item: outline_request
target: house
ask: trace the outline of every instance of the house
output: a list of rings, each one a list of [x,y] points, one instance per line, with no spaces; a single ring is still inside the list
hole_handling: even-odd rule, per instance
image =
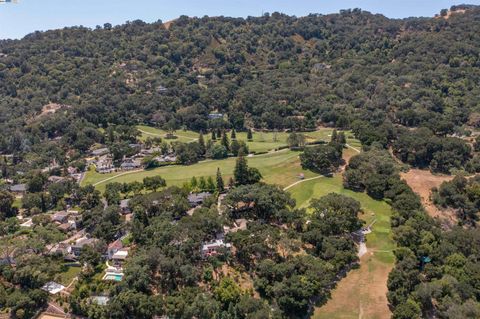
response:
[[[158,147],[155,147],[147,149],[142,149],[140,153],[144,155],[151,155],[155,153],[161,153],[161,149]]]
[[[114,167],[112,158],[109,156],[102,156],[95,162],[96,170],[99,173],[103,173],[101,174],[108,173],[115,171],[115,167]]]
[[[192,193],[188,195],[188,200],[189,204],[193,207],[200,205],[204,202],[205,199],[211,196],[211,193],[207,192],[203,192],[199,193]]]
[[[177,156],[171,154],[169,155],[164,156],[165,163],[166,162],[176,162],[177,160]]]
[[[70,165],[67,169],[68,174],[71,175],[79,173],[77,168],[71,166]]]
[[[114,266],[118,268],[121,268],[128,256],[128,250],[126,249],[120,249],[115,253],[113,254],[111,259],[112,261]]]
[[[210,242],[206,242],[202,244],[201,251],[202,257],[205,258],[211,256],[217,255],[221,248],[227,248],[227,249],[231,248],[231,244],[229,243],[225,243],[223,239],[217,239],[215,240]]]
[[[62,285],[52,281],[51,282],[47,282],[41,289],[53,295],[58,293],[64,290],[65,288],[66,287]]]
[[[82,237],[75,242],[75,244],[71,246],[71,252],[75,257],[79,257],[81,253],[83,247],[88,246],[94,246],[97,241],[97,239],[93,238]]]
[[[131,210],[129,206],[130,199],[123,199],[125,200],[121,200],[119,205],[122,213],[123,215],[131,213]]]
[[[58,229],[65,233],[70,232],[68,231],[75,230],[76,228],[76,224],[75,220],[71,219],[73,220],[69,220],[65,223],[61,223],[63,224],[58,225]]]
[[[66,177],[56,176],[53,175],[48,177],[48,181],[51,183],[59,183],[64,181],[68,179]]]
[[[107,148],[101,148],[99,149],[93,150],[91,153],[92,156],[102,156],[108,154],[109,154],[109,149]]]
[[[57,243],[59,244],[51,245],[47,245],[47,247],[46,247],[49,252],[50,255],[54,255],[67,256],[71,253],[71,246],[66,243]]]
[[[67,222],[68,216],[69,218],[70,213],[66,211],[59,211],[50,216],[52,220],[52,221],[58,223],[62,224]]]
[[[100,296],[94,296],[90,297],[90,301],[98,305],[105,306],[107,305],[110,299],[108,296],[98,295]]]
[[[168,91],[169,90],[165,87],[161,85],[160,84],[157,88],[157,92],[160,93],[164,93]]]
[[[221,113],[210,113],[208,116],[209,119],[222,119],[224,115]]]
[[[130,158],[126,158],[128,159],[124,159],[124,160],[120,166],[121,169],[126,171],[131,170],[137,169],[141,167],[142,166],[141,161]]]
[[[10,191],[18,195],[22,195],[26,193],[27,189],[27,185],[25,184],[18,184],[10,186]]]
[[[108,245],[107,250],[107,255],[108,259],[112,259],[113,255],[123,248],[123,244],[121,240],[119,239],[118,239]]]

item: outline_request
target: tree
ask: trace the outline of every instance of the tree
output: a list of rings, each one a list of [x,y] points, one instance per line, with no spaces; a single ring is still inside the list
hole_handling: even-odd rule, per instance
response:
[[[215,290],[215,294],[217,299],[226,307],[231,303],[236,303],[240,298],[242,292],[239,286],[234,282],[232,278],[228,277],[224,277],[220,282],[218,286]]]
[[[46,176],[44,174],[40,173],[36,173],[28,182],[27,185],[27,189],[28,191],[33,193],[36,192],[40,192],[42,191],[47,180]]]
[[[154,192],[156,192],[158,188],[167,186],[166,185],[166,181],[162,177],[157,175],[158,176],[146,177],[143,179],[143,183],[145,187],[147,190],[151,190]]]
[[[117,205],[119,204],[121,199],[119,191],[113,188],[109,188],[107,183],[107,187],[104,193],[104,196],[109,206],[110,205]]]
[[[231,135],[230,137],[232,141],[236,139],[236,132],[234,128],[233,127],[231,131]]]
[[[203,191],[207,190],[207,184],[206,180],[204,176],[201,176],[199,180],[199,182],[198,187]]]
[[[212,177],[213,176],[208,176],[207,180],[207,184],[206,189],[210,192],[214,192],[216,188],[216,186],[214,181]]]
[[[16,209],[12,206],[15,200],[15,198],[13,194],[7,191],[0,191],[0,220],[4,220],[7,218],[13,217],[16,213]]]
[[[394,310],[392,318],[395,319],[418,319],[422,317],[421,309],[419,305],[414,300],[410,299],[409,298],[406,302],[399,305]]]
[[[240,152],[236,161],[236,164],[234,170],[234,179],[236,184],[239,185],[243,185],[248,184],[248,166],[246,158],[244,157],[242,152]]]
[[[312,199],[310,207],[313,213],[312,221],[309,225],[309,229],[314,228],[318,228],[323,235],[333,236],[349,234],[360,229],[362,225],[362,223],[358,217],[360,210],[360,203],[352,198],[342,195],[334,193],[331,193],[318,199]]]
[[[233,140],[231,143],[231,149],[232,153],[234,156],[238,156],[238,152],[239,153],[241,149],[244,154],[248,154],[249,153],[249,149],[248,146],[244,141],[240,140]]]
[[[293,133],[290,133],[287,139],[287,143],[288,143],[290,149],[292,149],[303,148],[305,145],[305,137],[303,134],[299,133],[291,132]]]
[[[256,183],[260,181],[262,177],[261,173],[255,168],[249,168],[246,158],[243,156],[243,152],[240,152],[238,157],[236,163],[234,170],[234,179],[236,185],[243,185],[252,184]]]
[[[328,144],[329,145],[320,145],[312,147],[306,148],[300,156],[302,168],[307,169],[324,174],[328,174],[331,173],[339,167],[342,162],[342,150],[332,145]]]
[[[216,139],[216,135],[215,130],[212,130],[211,135],[211,140],[216,141],[217,137]]]
[[[224,190],[224,183],[223,178],[221,174],[220,168],[217,168],[216,179],[217,189],[219,192],[223,192]]]
[[[140,182],[136,181],[130,183],[130,188],[132,192],[136,195],[140,194],[144,188],[144,184]]]
[[[195,190],[198,186],[198,181],[196,177],[197,176],[192,176],[191,180],[190,181],[190,187],[193,189],[191,190]]]
[[[222,145],[218,144],[214,144],[208,150],[206,154],[206,157],[214,159],[222,159],[227,157],[228,155],[227,149]]]
[[[204,155],[205,155],[207,148],[206,150],[206,146],[204,138],[203,133],[201,133],[200,132],[198,141],[200,148],[200,152]]]
[[[227,151],[228,153],[230,150],[230,143],[225,131],[224,130],[222,134],[221,145],[223,145]]]
[[[329,142],[333,143],[336,143],[337,141],[338,136],[337,131],[335,128],[332,132],[331,137],[331,141]]]
[[[252,141],[253,139],[253,134],[251,129],[249,128],[247,132],[247,139],[248,141]]]

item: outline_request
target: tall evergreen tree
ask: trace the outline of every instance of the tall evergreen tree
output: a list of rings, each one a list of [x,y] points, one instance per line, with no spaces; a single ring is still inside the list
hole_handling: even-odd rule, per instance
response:
[[[207,190],[207,182],[204,176],[201,176],[198,183],[198,186],[201,191],[203,191]]]
[[[332,132],[331,137],[331,143],[337,143],[338,136],[337,131],[335,128]]]
[[[200,132],[198,141],[202,155],[205,155],[206,151],[206,146],[203,134],[204,133]]]
[[[228,138],[225,131],[224,131],[222,135],[221,143],[225,148],[228,151],[226,152],[230,152],[231,151],[229,139]]]
[[[249,127],[247,134],[247,139],[248,141],[252,141],[253,139],[253,134],[251,129]]]
[[[346,143],[346,137],[344,132],[342,131],[338,133],[337,142],[342,145],[345,145]]]
[[[234,140],[236,139],[236,132],[234,128],[232,128],[231,135],[231,139]]]
[[[213,176],[208,176],[207,181],[207,190],[210,192],[214,192],[216,188],[215,182],[214,181],[212,177]]]
[[[215,130],[212,130],[211,135],[211,140],[215,141],[216,139],[216,135]]]
[[[240,150],[236,163],[234,170],[234,175],[235,183],[238,185],[243,185],[248,184],[248,177],[249,173],[248,170],[248,166],[246,158],[244,156],[243,150]]]
[[[192,190],[195,190],[198,186],[198,181],[196,177],[194,175],[191,179],[190,184]]]
[[[225,191],[224,190],[224,183],[223,178],[221,173],[220,168],[217,168],[216,179],[216,187],[219,192]]]

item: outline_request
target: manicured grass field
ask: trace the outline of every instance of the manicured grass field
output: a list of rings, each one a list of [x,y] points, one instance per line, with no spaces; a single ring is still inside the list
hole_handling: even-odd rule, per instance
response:
[[[247,141],[247,132],[236,132],[237,140],[242,140],[248,143],[250,152],[265,152],[287,146],[287,139],[290,133],[284,132],[253,132],[253,141]],[[307,142],[313,142],[319,140],[329,141],[332,130],[331,128],[322,128],[316,131],[302,133],[305,135]],[[144,140],[148,137],[156,137],[154,136],[165,138],[167,131],[148,126],[141,125],[136,127],[142,132],[141,140]],[[178,130],[174,133],[177,137],[176,139],[166,140],[169,141],[191,142],[198,139],[199,133],[187,130]],[[352,138],[349,138],[347,142],[353,146],[359,146],[359,142]],[[211,138],[211,134],[204,134],[205,141],[207,141]],[[350,132],[346,132],[347,137],[352,135]],[[230,138],[230,131],[227,136]]]
[[[160,137],[170,142],[177,141],[186,143],[194,141],[198,139],[198,133],[191,131],[185,131],[181,130],[175,131],[174,135],[178,138],[174,139],[165,139],[167,131],[148,126],[140,125],[136,127],[142,133],[141,140],[145,140],[148,137]]]
[[[368,225],[374,221],[371,233],[367,235],[367,243],[368,253],[361,258],[360,268],[349,272],[346,277],[342,279],[332,293],[332,297],[326,305],[315,309],[314,318],[322,319],[333,318],[390,318],[390,312],[387,305],[386,294],[387,290],[386,285],[388,274],[393,266],[394,260],[393,250],[395,246],[391,236],[390,220],[392,212],[390,207],[386,202],[374,200],[364,193],[359,193],[344,189],[342,185],[342,176],[338,174],[331,178],[324,177],[302,183],[293,187],[289,191],[296,200],[299,207],[305,208],[309,206],[309,201],[313,198],[317,198],[333,192],[349,196],[359,201],[364,211],[361,217]]]
[[[210,176],[214,177],[218,168],[220,168],[225,181],[232,176],[236,160],[236,158],[229,158],[222,160],[206,160],[190,166],[184,166],[178,165],[162,167],[151,170],[147,170],[139,172],[121,173],[99,174],[92,170],[87,173],[81,185],[94,184],[98,190],[103,192],[107,183],[114,182],[122,182],[142,181],[144,177],[159,175],[163,177],[169,186],[175,185],[179,186],[190,180],[192,176],[198,177],[203,176],[207,177]],[[279,185],[283,187],[298,181],[298,174],[304,173],[306,178],[316,176],[316,174],[302,169],[300,165],[299,156],[300,153],[288,150],[283,150],[278,152],[248,157],[248,162],[249,166],[258,168],[262,174],[265,182]]]

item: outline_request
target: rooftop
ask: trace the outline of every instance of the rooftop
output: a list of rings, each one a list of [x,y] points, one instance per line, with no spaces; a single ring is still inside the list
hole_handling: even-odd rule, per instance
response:
[[[51,294],[56,294],[60,292],[64,289],[65,289],[65,286],[62,285],[52,281],[48,282],[41,288],[41,289],[50,293]]]

